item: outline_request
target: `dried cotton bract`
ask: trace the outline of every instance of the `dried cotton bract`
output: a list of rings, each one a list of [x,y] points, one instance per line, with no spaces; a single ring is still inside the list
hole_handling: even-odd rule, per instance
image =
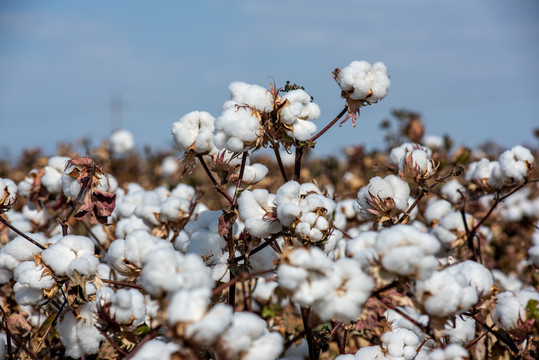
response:
[[[0,178],[0,214],[10,209],[15,202],[17,198],[17,187],[13,181],[9,179]]]

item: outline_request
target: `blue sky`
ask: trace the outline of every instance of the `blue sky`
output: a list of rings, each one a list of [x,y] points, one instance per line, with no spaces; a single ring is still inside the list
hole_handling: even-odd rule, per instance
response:
[[[87,135],[97,144],[111,132],[110,100],[114,96],[121,97],[123,104],[123,127],[132,131],[138,144],[161,148],[171,143],[171,123],[192,110],[205,110],[218,117],[222,105],[228,98],[228,83],[239,80],[268,87],[273,77],[279,86],[287,80],[303,85],[321,107],[323,116],[317,121],[320,129],[342,109],[343,101],[331,74],[334,67],[344,67],[353,60],[384,61],[393,81],[388,96],[379,103],[364,109],[357,127],[352,129],[349,124],[333,129],[318,141],[317,154],[338,154],[342,146],[360,144],[380,148],[383,143],[378,124],[394,109],[404,108],[422,113],[430,134],[449,134],[460,144],[475,145],[491,138],[507,147],[519,144],[538,145],[530,132],[539,125],[539,3],[535,0],[446,0],[329,1],[307,0],[121,1],[49,1],[1,0],[0,5],[0,122],[3,136],[0,145],[0,157],[17,156],[24,147],[37,146],[52,154],[58,141],[73,141]]]

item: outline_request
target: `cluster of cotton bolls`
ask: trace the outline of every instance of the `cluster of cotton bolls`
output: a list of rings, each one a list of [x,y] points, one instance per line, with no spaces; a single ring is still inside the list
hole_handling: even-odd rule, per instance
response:
[[[490,161],[487,159],[483,159],[477,162],[471,163],[466,174],[466,180],[473,182],[483,188],[498,190],[508,186],[521,183],[529,176],[530,172],[535,167],[535,160],[529,149],[517,145],[511,149],[504,151],[496,161]]]

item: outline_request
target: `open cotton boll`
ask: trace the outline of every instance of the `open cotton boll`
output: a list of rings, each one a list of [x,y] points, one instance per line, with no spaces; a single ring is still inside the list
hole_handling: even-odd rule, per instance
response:
[[[129,131],[125,129],[120,129],[114,131],[111,135],[109,141],[109,146],[114,156],[121,156],[126,154],[134,150],[135,146],[135,142],[133,134]]]
[[[273,96],[267,89],[255,84],[249,84],[239,81],[230,83],[229,87],[229,91],[231,95],[231,100],[240,105],[247,105],[262,112],[270,112],[273,108]]]
[[[83,305],[76,317],[70,310],[58,321],[57,328],[61,341],[65,347],[65,355],[74,358],[79,358],[85,355],[89,355],[97,353],[100,346],[100,342],[106,339],[99,331],[95,325],[96,323],[96,306],[94,302],[90,302]]]
[[[111,319],[118,323],[128,325],[135,329],[140,324],[144,323],[146,315],[146,309],[144,297],[141,292],[135,289],[120,289],[115,292],[112,288],[107,287],[103,287],[96,293],[96,303],[99,309],[108,309]]]
[[[445,143],[444,139],[441,137],[436,135],[428,134],[423,137],[423,144],[427,147],[431,149],[440,149],[444,147],[444,143]]]
[[[410,360],[414,359],[417,353],[416,350],[420,342],[417,336],[412,331],[401,328],[397,328],[392,331],[384,333],[381,338],[382,342],[382,348],[386,350],[388,355],[392,358],[404,359],[405,360]]]
[[[194,111],[185,115],[172,125],[172,132],[174,140],[183,152],[187,152],[191,150],[198,154],[206,154],[212,150],[215,147],[212,140],[213,136],[215,118],[207,112],[203,111]]]
[[[534,168],[535,162],[534,158],[529,150],[519,145],[502,153],[498,160],[501,171],[505,177],[511,180],[510,182],[522,182],[529,174],[530,170]]]
[[[204,287],[213,287],[213,281],[210,268],[206,266],[199,255],[191,254],[184,255],[170,248],[156,248],[145,255],[142,271],[141,283],[145,291],[152,295],[159,297],[166,293],[171,293],[180,289],[190,289]]]
[[[398,165],[403,157],[408,153],[414,150],[421,150],[425,152],[429,158],[432,156],[432,152],[429,148],[416,143],[404,143],[398,147],[392,149],[390,153],[389,158],[390,162],[396,165]]]
[[[161,164],[162,172],[164,177],[170,177],[176,173],[180,168],[179,159],[175,156],[166,156],[163,160]]]
[[[146,204],[142,204],[135,207],[134,212],[135,215],[140,218],[149,226],[155,226],[159,225],[158,215],[159,217],[161,209],[158,205]]]
[[[376,239],[375,248],[381,261],[382,266],[388,271],[399,275],[416,277],[420,279],[426,279],[437,269],[438,262],[434,255],[438,252],[441,247],[440,242],[432,235],[421,231],[410,225],[405,225],[401,224],[388,228],[384,229],[378,234]]]
[[[523,282],[519,278],[517,274],[513,272],[507,274],[497,269],[493,269],[491,272],[495,282],[496,287],[497,287],[502,291],[516,291],[521,290],[523,286]]]
[[[466,260],[466,261],[458,263],[454,265],[447,267],[444,271],[454,274],[462,274],[466,279],[468,284],[476,288],[479,297],[485,296],[490,292],[494,282],[492,275],[486,267],[479,263],[475,261],[470,260]]]
[[[365,100],[373,103],[378,101],[386,96],[391,84],[387,73],[387,69],[383,63],[378,62],[371,66],[367,61],[354,61],[338,72],[335,79],[343,92],[348,93],[351,99],[356,100]]]
[[[288,135],[298,140],[303,141],[310,139],[316,131],[317,129],[316,125],[308,120],[315,120],[319,118],[321,113],[319,106],[312,101],[311,97],[305,90],[299,89],[288,91],[283,97],[283,101],[288,101],[288,105],[283,108],[280,113],[280,119],[285,124],[286,132]]]
[[[415,285],[415,294],[416,300],[420,302],[428,314],[434,317],[444,317],[466,311],[471,306],[477,303],[478,297],[477,289],[473,286],[468,284],[468,280],[464,274],[460,272],[455,273],[444,268],[444,270],[435,272],[427,279],[417,281]]]
[[[539,302],[539,292],[532,290],[519,290],[521,291],[511,292],[508,291],[500,293],[496,296],[497,304],[492,314],[494,321],[505,329],[510,330],[514,330],[525,321],[527,320],[527,313],[526,308],[529,301],[532,300]]]
[[[332,268],[328,276],[333,287],[326,297],[314,302],[313,309],[322,320],[329,320],[335,318],[344,322],[356,320],[360,315],[363,309],[363,305],[369,297],[375,285],[374,281],[362,271],[359,263],[355,260],[346,258],[342,258],[332,264]]]
[[[16,282],[13,287],[15,294],[15,300],[21,305],[36,305],[41,304],[44,299],[43,290],[50,290],[56,283],[46,267],[42,265],[38,265],[33,261],[23,261],[14,270],[13,277]]]
[[[177,221],[184,216],[188,216],[191,204],[187,199],[179,197],[173,195],[161,202],[160,206],[159,215],[159,220],[162,222]]]
[[[332,281],[326,276],[332,271],[332,261],[319,248],[313,247],[308,250],[300,248],[293,251],[287,255],[286,262],[280,265],[277,272],[279,285],[283,288],[291,292],[293,300],[301,305],[305,305],[310,306],[326,297],[333,289]]]
[[[263,180],[268,172],[268,168],[262,164],[256,163],[254,164],[245,166],[242,181],[247,184],[255,184]]]
[[[423,360],[466,360],[470,358],[469,353],[461,345],[457,344],[451,344],[442,349],[436,349],[426,355],[426,357],[422,357]]]
[[[10,241],[1,248],[0,249],[0,269],[8,270],[11,273],[21,262],[26,261],[33,260],[34,255],[39,255],[43,250],[21,236],[18,236]],[[42,245],[46,244],[48,239],[42,234],[36,233],[31,235],[33,240]]]
[[[59,170],[53,167],[49,166],[45,166],[43,169],[43,175],[41,178],[41,184],[49,193],[53,194],[57,194],[62,193],[63,189],[62,182],[62,173],[63,169]],[[70,159],[66,157],[67,161]]]
[[[174,353],[180,350],[180,346],[173,342],[165,342],[157,339],[153,339],[141,345],[143,346],[135,353],[135,355],[130,359],[135,360],[152,360],[156,359],[163,360],[170,360]]]
[[[221,337],[219,346],[223,348],[229,359],[239,359],[242,353],[241,359],[248,360],[268,360],[277,359],[283,348],[283,340],[280,334],[276,333],[271,333],[267,330],[265,321],[253,313],[243,312],[238,312],[234,314],[231,326],[227,330]]]
[[[185,336],[195,342],[207,346],[214,344],[225,330],[229,327],[233,319],[233,310],[231,306],[226,304],[218,303],[208,311],[201,320],[188,325],[185,330]]]
[[[222,114],[218,117],[215,123],[215,130],[213,140],[216,147],[220,149],[226,149],[235,153],[244,151],[254,144],[257,139],[262,133],[263,129],[258,118],[252,114],[252,110],[248,108],[235,106],[239,104],[229,102],[225,104]]]
[[[120,219],[116,224],[115,233],[116,238],[125,238],[129,234],[137,230],[142,230],[151,231],[150,227],[140,218],[133,214],[129,217]]]
[[[211,292],[211,287],[199,287],[201,288],[187,289],[179,289],[172,294],[170,303],[167,309],[167,323],[172,326],[178,323],[195,322],[201,320],[205,313],[210,302]]]
[[[462,345],[466,345],[475,338],[475,320],[471,317],[466,316],[462,315],[457,315],[454,320],[450,319],[445,323],[444,328],[445,335],[450,337],[449,338],[450,343],[456,343]]]
[[[405,211],[408,207],[408,202],[410,191],[408,184],[395,175],[389,175],[384,178],[377,176],[371,179],[368,185],[361,188],[358,193],[358,201],[360,214],[367,218],[381,222],[395,217],[399,214]]]
[[[400,159],[398,164],[399,174],[405,178],[417,181],[425,180],[431,177],[435,174],[437,167],[436,163],[431,158],[427,152],[421,149],[415,149],[410,151],[409,151]]]
[[[92,275],[96,273],[99,261],[95,254],[94,244],[92,240],[85,236],[73,235],[67,235],[43,251],[41,255],[43,261],[56,275],[63,276],[72,276],[75,270],[82,275]]]
[[[123,274],[128,274],[133,271],[142,267],[144,258],[149,252],[155,249],[162,248],[173,250],[173,246],[169,241],[158,238],[150,234],[145,230],[137,230],[128,234],[125,239],[118,239],[112,242],[105,258],[106,262],[113,268]]]
[[[265,189],[256,189],[252,191],[248,190],[243,191],[238,200],[238,210],[242,219],[244,220],[246,230],[253,236],[260,238],[265,238],[280,231],[282,227],[281,223],[277,220],[275,204],[274,205],[275,195],[271,194]]]

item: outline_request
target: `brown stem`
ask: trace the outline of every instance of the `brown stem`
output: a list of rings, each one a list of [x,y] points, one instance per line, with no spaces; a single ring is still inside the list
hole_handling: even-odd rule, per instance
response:
[[[22,232],[18,229],[10,224],[1,216],[0,217],[0,222],[2,222],[2,223],[22,237],[30,242],[42,250],[43,250],[47,249],[41,244],[31,238],[27,235]]]
[[[126,287],[137,289],[141,291],[144,291],[142,287],[138,285],[128,283],[112,280],[104,279],[100,279],[101,281],[105,283],[110,284]]]
[[[124,357],[126,357],[128,354],[108,335],[106,331],[100,331],[101,333],[110,344]]]
[[[230,275],[230,280],[231,278],[229,292],[228,304],[232,306],[233,311],[235,311],[235,300],[236,284],[237,280],[233,282],[231,281],[238,278],[234,275],[231,267],[235,265],[234,261],[234,241],[232,231],[232,225],[229,231],[227,237],[229,256],[229,263],[228,268]]]
[[[495,330],[490,326],[485,323],[480,319],[476,316],[472,317],[483,327],[489,332],[494,335],[497,339],[507,345],[514,354],[518,353],[518,349],[517,347],[511,339],[506,334],[505,336]]]
[[[202,156],[203,155],[197,154],[197,157],[202,165],[206,173],[210,179],[214,186],[216,190],[220,193],[232,204],[233,200],[227,192],[219,185],[209,169],[205,161]]]
[[[296,148],[295,166],[294,169],[294,180],[298,182],[300,182],[302,157],[304,152],[304,148],[300,145],[299,144]]]
[[[232,204],[233,209],[237,206],[237,197],[240,190],[244,174],[244,172],[246,164],[246,160],[248,156],[248,152],[244,152],[242,158],[242,160],[239,174],[235,192]]]
[[[311,311],[310,307],[306,306],[301,306],[301,314],[307,340],[309,353],[309,360],[318,360],[319,356],[318,355],[314,338],[313,330],[310,323],[311,321]]]
[[[346,105],[343,110],[336,116],[334,120],[333,120],[324,128],[318,133],[311,138],[310,141],[313,142],[315,141],[328,130],[347,112],[348,108]]]
[[[345,328],[344,327],[344,331],[342,340],[340,350],[340,354],[345,354],[346,352],[346,347],[348,334],[348,330]]]
[[[288,177],[284,168],[281,157],[279,152],[278,147],[274,146],[271,148],[273,148],[276,158],[281,174],[283,178],[284,182],[288,182]]]
[[[59,309],[50,325],[48,327],[43,336],[41,340],[34,350],[35,355],[36,354],[39,353],[40,350],[47,336],[51,330],[53,326],[57,320],[64,307],[66,304],[66,302],[64,301]]]

